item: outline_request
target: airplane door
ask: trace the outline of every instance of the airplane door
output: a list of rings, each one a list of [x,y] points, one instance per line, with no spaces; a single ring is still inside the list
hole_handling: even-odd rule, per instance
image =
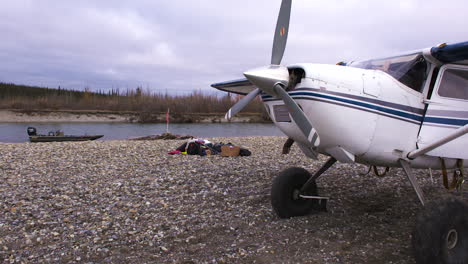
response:
[[[468,123],[468,66],[454,65],[447,64],[441,67],[435,85],[431,98],[428,102],[427,112],[424,117],[418,140],[418,148],[424,147],[445,136]],[[427,155],[462,159],[468,159],[468,134],[458,138],[427,153]]]

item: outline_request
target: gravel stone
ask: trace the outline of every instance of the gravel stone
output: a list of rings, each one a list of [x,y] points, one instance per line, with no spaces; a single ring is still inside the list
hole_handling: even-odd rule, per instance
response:
[[[420,207],[417,197],[401,169],[391,169],[386,177],[359,174],[368,171],[364,165],[337,163],[318,180],[319,194],[331,197],[327,212],[289,219],[280,219],[273,213],[270,203],[270,186],[273,179],[281,170],[294,166],[303,167],[313,172],[328,158],[322,155],[319,161],[309,160],[294,144],[289,155],[280,154],[286,137],[241,137],[237,138],[213,138],[208,140],[240,145],[252,151],[251,157],[238,157],[166,155],[185,141],[112,141],[0,144],[0,263],[258,263],[414,263],[410,247],[410,233]],[[468,201],[467,192],[449,194],[442,186],[440,172],[434,172],[434,184],[427,170],[416,170],[416,174],[428,199],[437,199],[445,195],[457,195]]]

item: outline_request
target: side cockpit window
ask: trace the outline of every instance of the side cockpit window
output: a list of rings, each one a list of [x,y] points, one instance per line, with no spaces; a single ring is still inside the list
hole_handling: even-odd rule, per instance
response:
[[[448,69],[443,72],[442,78],[440,82],[438,94],[443,97],[453,98],[458,99],[468,100],[468,71],[466,70],[452,69]]]
[[[379,70],[385,72],[406,86],[416,91],[422,92],[427,75],[428,65],[422,54],[413,54],[409,55],[379,59],[352,63],[348,66],[366,69]]]

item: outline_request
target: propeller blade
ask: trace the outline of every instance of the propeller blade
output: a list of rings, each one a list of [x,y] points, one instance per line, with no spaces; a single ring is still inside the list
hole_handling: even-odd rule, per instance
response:
[[[277,22],[274,38],[272,52],[271,65],[280,65],[286,46],[288,36],[289,28],[290,16],[291,12],[292,0],[283,0],[281,6]]]
[[[319,136],[317,132],[312,125],[312,124],[302,110],[292,98],[284,89],[281,84],[277,84],[274,88],[278,97],[282,99],[287,107],[294,121],[311,144],[316,147],[320,144],[320,140]]]
[[[256,89],[252,91],[240,100],[232,107],[231,107],[227,113],[226,112],[225,118],[229,120],[235,115],[239,112],[245,107],[253,100],[255,99],[255,97],[261,93],[261,90],[257,88]]]
[[[253,84],[266,93],[272,96],[282,99],[286,106],[293,120],[307,139],[311,144],[312,148],[308,149],[313,156],[317,157],[318,153],[313,149],[319,146],[320,142],[319,135],[312,125],[310,121],[299,106],[285,90],[289,80],[289,72],[287,68],[283,66],[279,66],[282,60],[286,46],[289,29],[290,16],[291,12],[292,0],[283,0],[281,6],[277,22],[273,44],[271,63],[270,67],[265,67],[244,72],[244,76]],[[239,101],[238,104],[243,107],[246,103]],[[231,111],[236,107],[237,103],[226,116],[230,115]]]

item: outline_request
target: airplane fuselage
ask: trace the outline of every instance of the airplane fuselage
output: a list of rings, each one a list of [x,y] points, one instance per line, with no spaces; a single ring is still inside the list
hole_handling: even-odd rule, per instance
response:
[[[320,138],[319,144],[315,150],[326,155],[340,156],[342,162],[355,162],[382,166],[399,167],[398,160],[406,158],[409,152],[417,148],[419,134],[425,113],[425,88],[421,87],[422,92],[416,91],[396,80],[384,71],[332,65],[312,64],[298,64],[288,66],[289,69],[300,69],[304,73],[299,82],[288,93],[297,102],[317,131]],[[308,140],[289,116],[283,101],[266,94],[262,94],[262,99],[271,118],[277,127],[289,137],[294,139],[300,145],[301,149],[313,148]],[[441,164],[438,157],[425,155],[411,161],[411,167],[440,169]],[[446,159],[447,167],[454,167],[457,159]],[[464,164],[468,164],[467,159]]]

